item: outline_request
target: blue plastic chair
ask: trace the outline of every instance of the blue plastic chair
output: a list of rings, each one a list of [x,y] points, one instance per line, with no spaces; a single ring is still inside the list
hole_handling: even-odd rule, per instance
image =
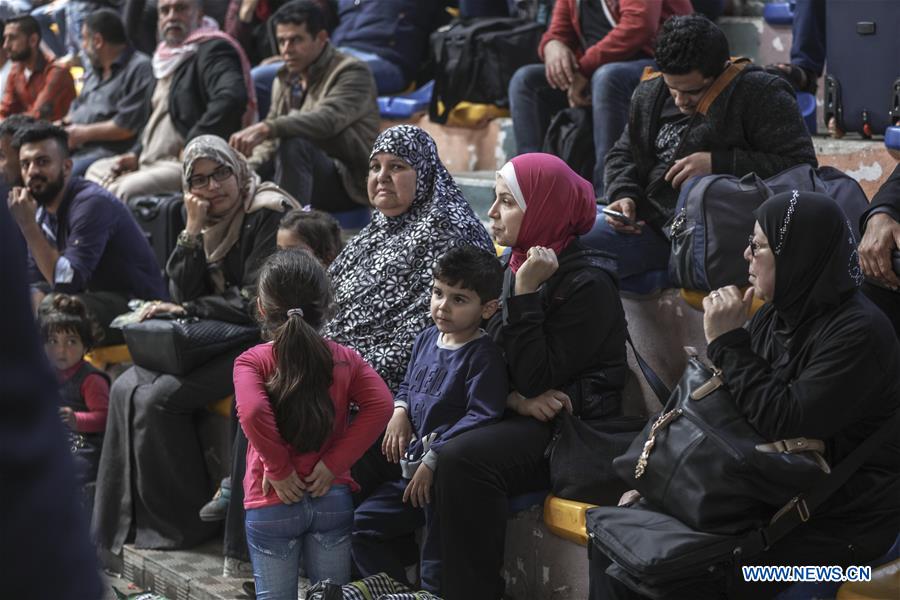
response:
[[[885,136],[885,146],[891,150],[900,151],[900,126],[891,126],[886,129]]]
[[[807,128],[810,135],[815,135],[817,132],[817,108],[815,95],[804,92],[796,92],[797,103]]]
[[[341,228],[345,230],[358,230],[368,225],[371,220],[371,213],[370,209],[361,206],[360,208],[354,209],[347,211],[330,213],[338,222]]]
[[[430,103],[434,86],[434,81],[432,80],[416,90],[408,93],[390,96],[380,96],[377,100],[381,117],[387,119],[406,119],[411,118],[414,114],[426,111]]]
[[[510,516],[536,506],[542,506],[547,496],[550,492],[547,490],[523,494],[516,496],[509,497],[508,502],[508,512]]]
[[[776,26],[791,26],[793,22],[794,2],[770,2],[765,5],[763,13],[764,20],[771,25]]]

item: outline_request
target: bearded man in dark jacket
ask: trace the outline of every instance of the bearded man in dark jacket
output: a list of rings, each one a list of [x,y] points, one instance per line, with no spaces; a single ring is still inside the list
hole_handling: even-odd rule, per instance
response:
[[[662,231],[673,216],[680,187],[689,177],[716,174],[742,176],[752,172],[765,179],[803,162],[817,167],[814,149],[789,83],[756,67],[738,63],[729,70],[729,46],[722,30],[702,15],[672,17],[663,25],[654,52],[660,72],[645,78],[633,95],[627,128],[607,156],[605,168],[605,187],[610,208],[621,213],[631,222],[611,217],[600,219],[584,240],[586,244],[618,254],[621,289],[644,294],[669,285],[667,267],[671,245]]]
[[[87,178],[104,186],[123,201],[135,196],[167,194],[180,191],[182,186],[182,168],[180,154],[187,142],[200,135],[215,135],[226,140],[233,133],[253,121],[256,115],[255,97],[250,85],[249,64],[243,50],[233,38],[218,30],[218,25],[203,13],[201,0],[159,0],[157,8],[159,38],[161,42],[154,53],[152,63],[156,82],[152,96],[146,100],[150,103],[149,119],[136,146],[131,152],[95,162],[87,172]]]

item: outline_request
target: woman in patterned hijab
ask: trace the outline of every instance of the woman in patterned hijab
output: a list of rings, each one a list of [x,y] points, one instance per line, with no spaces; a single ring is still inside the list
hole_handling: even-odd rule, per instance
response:
[[[369,198],[376,210],[372,222],[350,241],[329,269],[335,290],[336,314],[325,329],[325,336],[355,349],[374,367],[394,393],[402,381],[416,335],[430,324],[429,307],[433,262],[452,247],[469,244],[493,252],[493,247],[486,231],[439,158],[433,139],[421,128],[402,124],[384,131],[377,139],[371,152],[368,185]]]

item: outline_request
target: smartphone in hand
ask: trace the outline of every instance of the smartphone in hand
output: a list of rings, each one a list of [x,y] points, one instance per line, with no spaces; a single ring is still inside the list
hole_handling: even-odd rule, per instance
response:
[[[633,220],[628,217],[623,213],[607,207],[602,209],[603,214],[609,216],[623,224],[633,227],[639,228],[640,226]]]

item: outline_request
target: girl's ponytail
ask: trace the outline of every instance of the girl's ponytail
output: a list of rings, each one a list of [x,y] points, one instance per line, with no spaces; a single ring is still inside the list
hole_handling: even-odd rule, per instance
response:
[[[299,452],[317,451],[332,432],[334,424],[334,406],[329,394],[332,381],[333,361],[330,349],[318,332],[327,317],[331,302],[331,292],[328,277],[319,263],[311,254],[302,250],[287,250],[272,255],[263,266],[259,282],[259,297],[264,329],[273,340],[276,369],[267,383],[267,390],[280,435]]]

